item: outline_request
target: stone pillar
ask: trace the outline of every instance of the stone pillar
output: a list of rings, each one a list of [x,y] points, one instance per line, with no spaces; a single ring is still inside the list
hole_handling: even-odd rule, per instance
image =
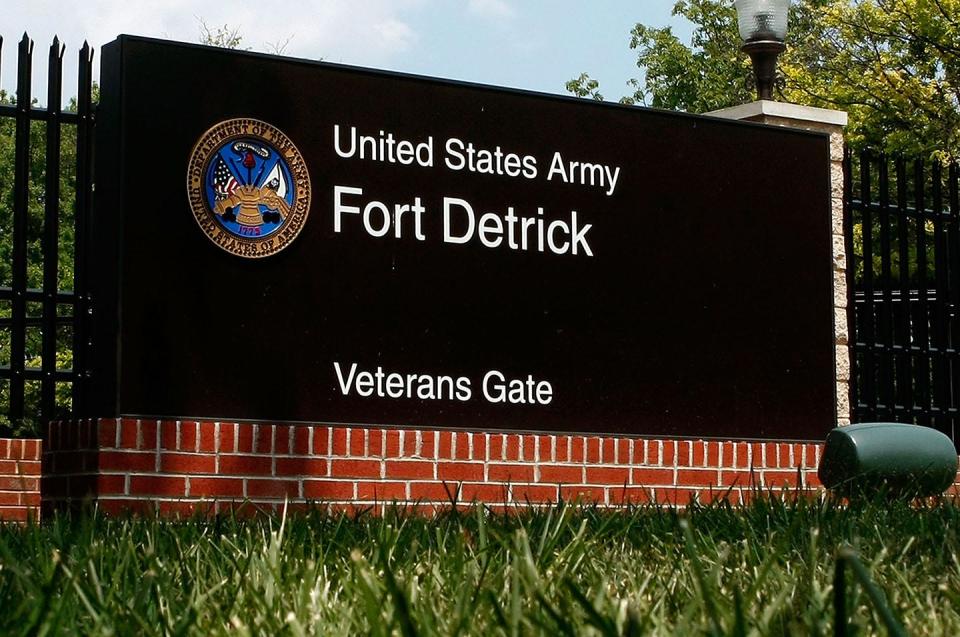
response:
[[[830,166],[832,216],[833,277],[835,316],[836,394],[838,425],[849,424],[851,416],[850,399],[850,359],[847,317],[848,301],[846,272],[847,264],[843,224],[843,201],[844,181],[842,161],[844,152],[843,129],[847,122],[847,112],[817,108],[766,100],[761,100],[712,112],[707,115],[723,118],[822,132],[830,134],[829,162]]]

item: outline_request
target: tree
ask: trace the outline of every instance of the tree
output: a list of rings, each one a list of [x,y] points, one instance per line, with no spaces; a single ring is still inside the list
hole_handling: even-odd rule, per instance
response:
[[[799,0],[791,8],[787,47],[779,66],[778,98],[795,103],[845,110],[851,115],[846,137],[850,146],[955,159],[960,157],[960,0]],[[740,43],[734,8],[726,0],[677,0],[673,13],[693,22],[694,30],[690,45],[683,44],[669,28],[655,28],[637,23],[631,33],[630,47],[638,52],[637,66],[645,71],[643,80],[630,80],[636,92],[621,99],[625,103],[638,103],[660,108],[700,113],[754,100],[752,71],[747,56],[739,51]],[[599,85],[586,73],[566,84],[569,91],[577,95],[602,99]]]

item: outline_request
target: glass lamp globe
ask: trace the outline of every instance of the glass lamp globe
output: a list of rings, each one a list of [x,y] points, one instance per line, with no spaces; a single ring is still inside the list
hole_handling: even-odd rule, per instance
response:
[[[786,36],[789,0],[735,0],[734,4],[737,12],[739,32],[741,37],[745,43],[760,41],[774,41],[783,42]]]

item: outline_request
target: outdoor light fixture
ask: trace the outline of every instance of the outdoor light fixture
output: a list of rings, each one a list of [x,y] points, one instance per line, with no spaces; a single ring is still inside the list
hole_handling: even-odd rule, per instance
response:
[[[958,456],[952,440],[942,433],[929,427],[897,423],[862,423],[836,428],[828,434],[818,472],[821,481],[825,487],[845,496],[869,496],[873,494],[882,494],[893,497],[926,497],[940,494],[952,484],[956,476],[958,464]]]
[[[777,57],[784,50],[788,16],[789,0],[735,0],[735,6],[738,16],[739,33],[744,42],[742,50],[750,56],[756,78],[758,98],[762,100],[771,100],[774,83]]]

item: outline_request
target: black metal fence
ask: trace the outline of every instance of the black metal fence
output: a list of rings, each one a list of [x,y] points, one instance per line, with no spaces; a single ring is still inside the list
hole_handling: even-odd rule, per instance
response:
[[[44,422],[82,410],[85,385],[84,363],[90,346],[87,327],[90,304],[85,291],[85,247],[90,216],[92,189],[92,149],[94,86],[92,79],[93,50],[85,43],[79,52],[78,84],[66,110],[62,108],[65,47],[55,37],[49,49],[45,108],[32,93],[33,43],[25,33],[18,46],[16,96],[0,91],[0,434],[28,435],[39,431]],[[3,52],[3,41],[0,37],[0,56]]]
[[[892,420],[933,426],[960,444],[960,319],[960,202],[958,198],[958,167],[933,161],[928,163],[865,153],[856,158],[848,155],[845,166],[846,234],[852,292],[852,392],[854,421]]]

